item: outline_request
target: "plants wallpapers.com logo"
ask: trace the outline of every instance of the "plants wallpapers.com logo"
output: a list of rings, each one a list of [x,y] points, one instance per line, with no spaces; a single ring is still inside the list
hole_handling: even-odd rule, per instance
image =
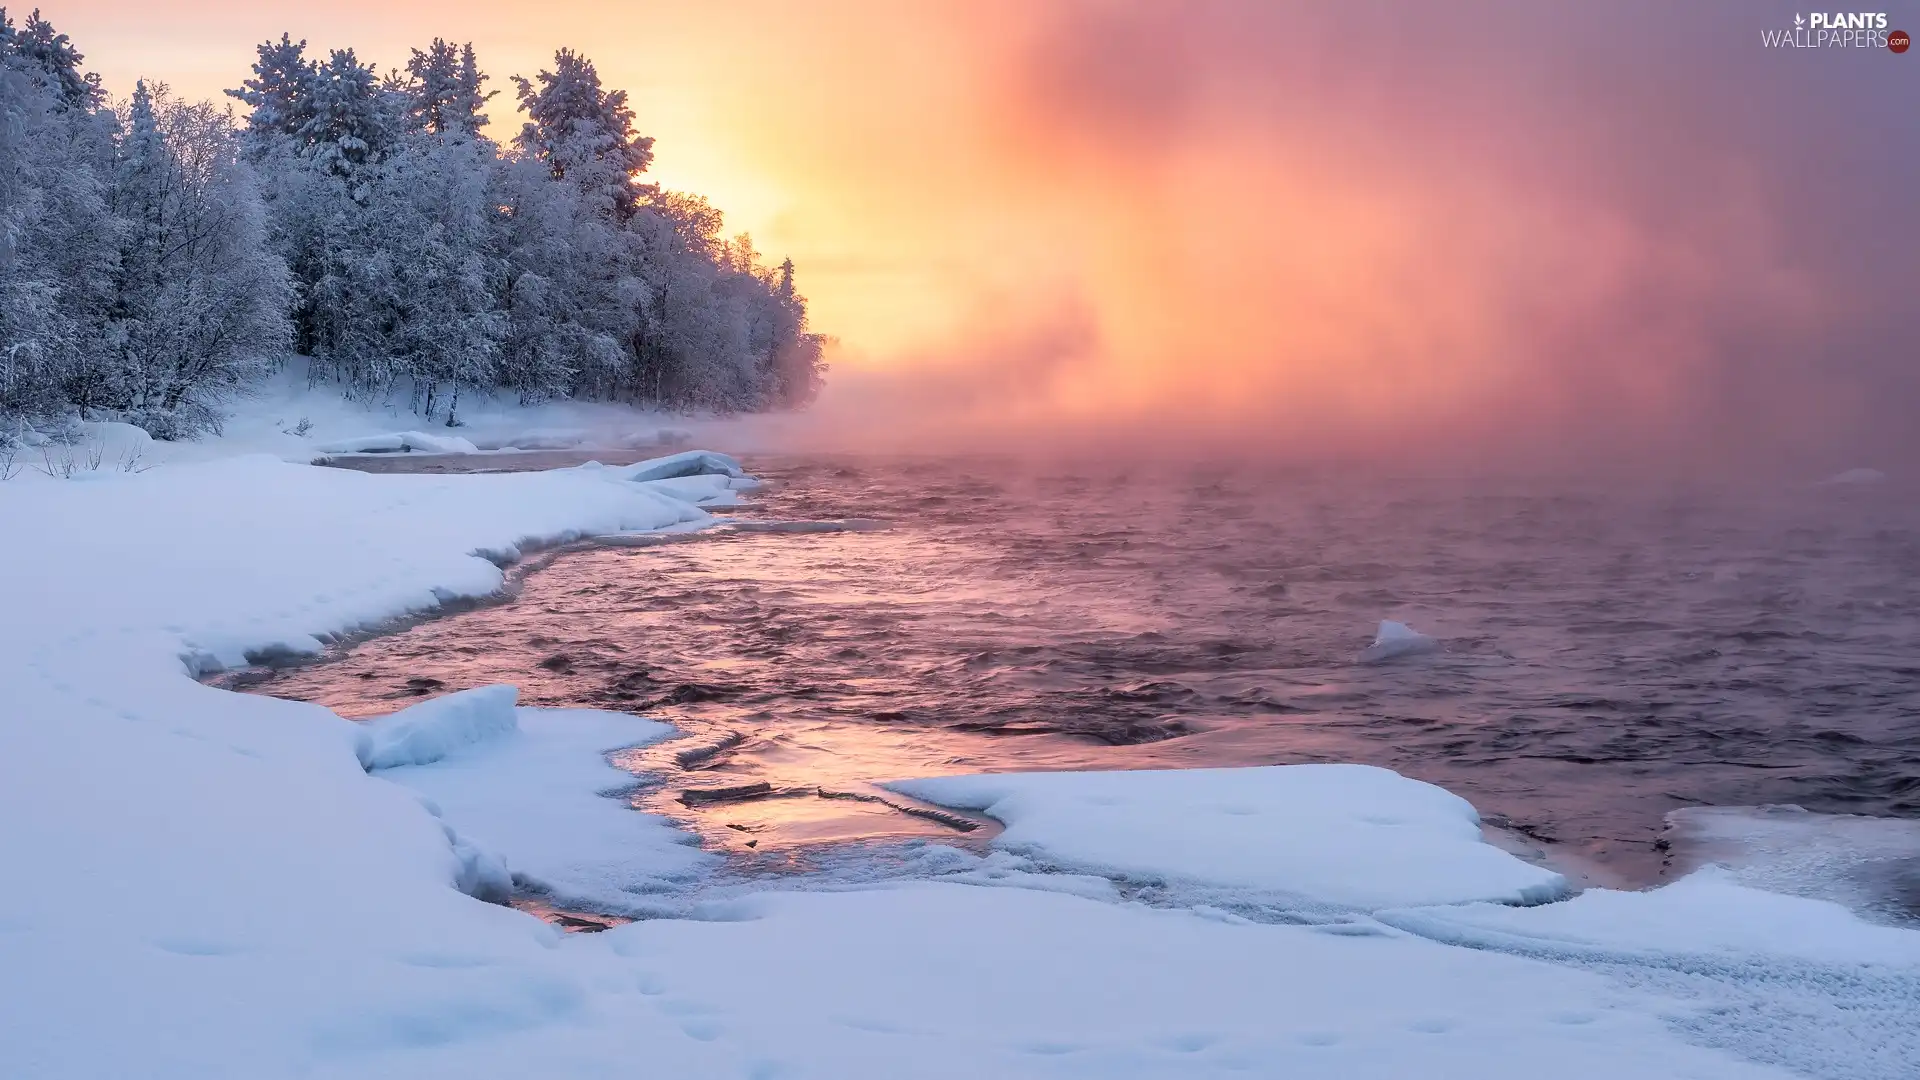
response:
[[[1911,46],[1911,37],[1906,31],[1890,28],[1888,13],[1882,12],[1816,12],[1809,14],[1795,13],[1791,27],[1762,29],[1762,44],[1768,48],[1881,48],[1896,54],[1905,53]]]

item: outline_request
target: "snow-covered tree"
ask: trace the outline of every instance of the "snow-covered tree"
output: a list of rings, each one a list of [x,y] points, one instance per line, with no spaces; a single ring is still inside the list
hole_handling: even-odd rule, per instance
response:
[[[274,139],[294,137],[311,120],[311,97],[309,92],[314,76],[314,64],[303,56],[307,41],[293,42],[285,33],[279,42],[268,41],[257,46],[257,58],[253,66],[254,77],[244,81],[241,89],[229,89],[225,93],[249,106],[247,133],[256,139],[256,150],[265,150]]]
[[[159,437],[185,437],[218,425],[220,407],[288,353],[291,285],[284,263],[268,251],[264,215],[253,173],[239,156],[239,143],[228,116],[208,103],[184,103],[141,82],[136,88],[117,150],[111,205],[122,226],[107,351],[99,360],[111,390],[96,406],[115,408]]]
[[[315,359],[323,368],[362,393],[387,393],[405,385],[417,410],[432,417],[444,406],[451,424],[462,391],[481,391],[496,385],[498,357],[508,320],[498,306],[501,266],[494,254],[489,146],[422,133],[404,139],[364,174],[365,203],[330,236],[326,274],[313,287],[325,330],[316,344]]]
[[[106,204],[112,155],[112,116],[96,109],[98,81],[78,72],[79,52],[36,13],[18,30],[0,8],[0,439],[28,424],[56,425],[101,388],[94,362],[103,350],[119,226]]]
[[[53,92],[62,108],[86,111],[96,108],[105,97],[98,76],[81,70],[83,55],[76,50],[66,34],[56,31],[35,9],[16,32],[8,28],[9,48],[23,63],[23,67],[36,82]],[[0,6],[0,22],[6,22],[6,9]]]
[[[588,196],[590,207],[624,221],[637,204],[636,178],[651,164],[653,137],[637,135],[625,90],[604,91],[593,63],[568,49],[556,52],[554,70],[541,70],[533,80],[515,76],[520,106],[529,118],[514,142],[521,151],[546,165],[554,179],[569,182]]]
[[[480,70],[471,43],[457,49],[443,39],[436,38],[426,50],[414,49],[407,65],[409,80],[405,90],[408,97],[408,113],[413,129],[438,134],[477,138],[489,119],[485,113],[486,103],[496,94],[481,89],[486,77]]]
[[[326,62],[310,68],[304,99],[304,120],[295,134],[303,152],[323,169],[353,185],[361,168],[375,162],[396,133],[398,109],[381,87],[372,67],[359,62],[352,49],[334,49]]]
[[[409,401],[422,414],[455,423],[467,395],[505,389],[530,401],[567,395],[726,411],[805,403],[820,383],[822,338],[809,332],[790,262],[768,268],[745,236],[726,238],[722,215],[704,200],[636,182],[652,159],[652,139],[639,135],[625,93],[604,88],[591,61],[567,49],[533,79],[514,79],[526,121],[507,147],[486,138],[488,91],[473,48],[436,39],[383,80],[348,48],[315,62],[289,34],[258,45],[251,78],[229,94],[247,107],[242,129],[208,103],[186,103],[143,81],[115,112],[71,42],[35,14],[17,28],[0,8],[0,440],[28,425],[55,432],[73,418],[128,418],[167,438],[217,427],[223,405],[294,348],[311,356],[310,373],[358,395]]]

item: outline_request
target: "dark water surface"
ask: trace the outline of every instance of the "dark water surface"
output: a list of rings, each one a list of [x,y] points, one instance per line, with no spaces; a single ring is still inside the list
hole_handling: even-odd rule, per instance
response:
[[[679,817],[716,847],[787,854],[812,842],[957,832],[871,785],[884,779],[960,771],[1357,761],[1384,765],[1464,794],[1490,819],[1643,883],[1660,875],[1662,816],[1680,807],[1792,803],[1823,812],[1920,817],[1920,519],[1913,494],[1885,485],[1623,493],[1573,484],[1372,478],[1227,467],[1047,467],[1006,462],[752,459],[769,486],[735,517],[781,521],[883,520],[890,528],[807,532],[726,531],[659,547],[588,547],[525,577],[517,598],[357,644],[330,662],[279,672],[253,690],[322,702],[352,717],[384,713],[426,694],[503,681],[520,684],[525,703],[622,709],[673,721],[689,736],[616,759],[648,779],[635,804]],[[1370,665],[1356,662],[1380,618],[1398,618],[1441,640],[1440,651]],[[770,797],[700,802],[698,792],[763,783]]]

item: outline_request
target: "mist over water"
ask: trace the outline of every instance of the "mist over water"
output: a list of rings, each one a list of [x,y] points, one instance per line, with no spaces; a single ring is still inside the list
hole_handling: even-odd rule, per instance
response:
[[[529,575],[515,600],[358,644],[334,661],[283,673],[256,689],[319,701],[354,717],[391,711],[423,695],[505,680],[521,685],[525,703],[615,708],[673,721],[688,737],[618,758],[644,780],[636,805],[672,815],[724,850],[784,859],[814,843],[931,835],[964,840],[951,826],[872,801],[884,780],[954,772],[1356,761],[1384,765],[1464,794],[1492,820],[1639,883],[1663,873],[1662,816],[1681,807],[1791,803],[1826,812],[1920,817],[1920,531],[1912,492],[1893,485],[1653,489],[1531,479],[1469,481],[1367,471],[1232,466],[1030,465],[1008,458],[797,458],[750,461],[773,485],[739,516],[746,520],[889,523],[847,531],[723,533],[650,547],[586,549]],[[1438,639],[1439,650],[1371,664],[1358,661],[1380,619],[1397,618]],[[760,783],[776,797],[688,806],[683,793]]]
[[[984,76],[931,130],[952,141],[957,181],[930,196],[1004,250],[969,250],[940,279],[952,325],[877,347],[851,339],[808,445],[984,449],[998,444],[1147,446],[1294,461],[1440,462],[1478,469],[1529,463],[1732,476],[1751,469],[1822,475],[1861,463],[1893,468],[1919,460],[1908,417],[1920,396],[1910,336],[1920,248],[1903,238],[1920,174],[1908,57],[1864,50],[1765,50],[1760,32],[1787,17],[1746,4],[1548,6],[1510,3],[1274,5],[1209,0],[1184,6],[1075,3],[1003,14],[992,40],[959,33],[967,71]],[[946,231],[903,225],[945,258]]]

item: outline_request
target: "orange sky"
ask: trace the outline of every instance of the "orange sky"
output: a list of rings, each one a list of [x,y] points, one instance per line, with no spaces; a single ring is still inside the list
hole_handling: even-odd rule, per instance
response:
[[[1165,420],[1202,433],[1224,426],[1282,447],[1514,439],[1576,444],[1742,437],[1796,423],[1802,446],[1863,425],[1886,387],[1829,378],[1804,360],[1891,317],[1867,281],[1912,273],[1912,253],[1858,250],[1785,211],[1809,194],[1847,194],[1833,231],[1903,206],[1913,158],[1887,159],[1866,135],[1917,76],[1867,56],[1763,56],[1751,5],[1630,3],[1579,8],[1470,0],[1433,12],[1384,3],[1278,5],[1251,0],[910,3],[806,0],[673,3],[340,2],[89,0],[47,8],[119,94],[141,73],[206,96],[242,78],[254,43],[283,30],[391,66],[434,35],[473,41],[497,89],[565,44],[589,54],[608,84],[629,89],[642,129],[657,137],[655,179],[707,195],[770,256],[795,258],[819,328],[842,339],[829,401],[863,427],[1052,428]],[[1852,110],[1853,128],[1804,128],[1825,110]]]

